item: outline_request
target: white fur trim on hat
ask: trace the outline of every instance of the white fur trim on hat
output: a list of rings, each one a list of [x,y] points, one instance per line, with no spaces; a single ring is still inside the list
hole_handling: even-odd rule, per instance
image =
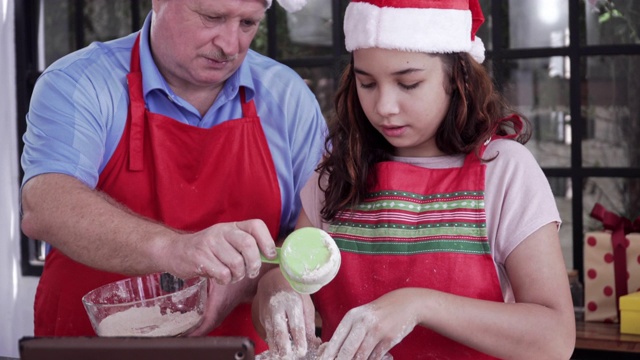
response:
[[[395,50],[434,53],[469,52],[480,64],[484,59],[484,46],[477,36],[472,45],[472,16],[471,11],[465,10],[442,8],[407,8],[381,7],[365,2],[353,1],[347,7],[344,19],[345,45],[348,51],[364,48],[377,47]]]
[[[292,13],[300,10],[306,5],[307,1],[308,0],[278,0],[278,3],[288,12]],[[268,8],[272,5],[272,0],[266,0],[267,8]]]

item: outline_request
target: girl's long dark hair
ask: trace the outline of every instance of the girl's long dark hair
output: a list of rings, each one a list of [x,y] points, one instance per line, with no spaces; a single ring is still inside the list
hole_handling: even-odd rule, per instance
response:
[[[370,123],[363,110],[358,97],[352,57],[351,62],[343,72],[340,86],[336,94],[335,113],[328,121],[328,133],[325,145],[327,154],[319,165],[320,179],[326,177],[328,182],[322,189],[325,194],[325,203],[320,213],[325,221],[330,221],[342,210],[362,202],[370,186],[376,181],[375,174],[372,170],[377,163],[390,159],[393,154],[394,148]],[[516,113],[496,90],[492,80],[485,68],[465,53],[437,55],[442,59],[445,72],[450,80],[449,84],[445,84],[445,89],[451,96],[451,102],[445,118],[436,133],[436,145],[445,154],[468,154],[472,152],[478,153],[483,143],[493,135],[513,135],[515,140],[523,144],[529,140],[531,134],[528,120]],[[521,128],[509,117],[514,114],[520,116],[525,126]]]

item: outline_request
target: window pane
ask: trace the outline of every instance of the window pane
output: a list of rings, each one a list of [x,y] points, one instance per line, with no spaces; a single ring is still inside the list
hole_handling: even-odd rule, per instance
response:
[[[490,50],[493,48],[492,39],[492,29],[491,6],[491,0],[480,0],[480,5],[482,9],[485,21],[478,30],[476,35],[483,41],[486,50]]]
[[[568,0],[541,0],[533,1],[511,0],[509,3],[509,26],[510,48],[562,47],[569,45],[568,14]]]
[[[506,71],[505,76],[504,94],[509,102],[520,112],[531,121],[533,128],[533,135],[527,146],[536,158],[540,165],[544,167],[568,167],[570,163],[571,125],[569,101],[569,81],[568,62],[566,58],[560,57],[514,60],[505,63],[504,68],[500,71]]]
[[[151,7],[151,0],[95,0],[79,2],[72,0],[41,0],[41,22],[42,26],[39,30],[40,54],[39,67],[41,71],[59,58],[94,41],[106,41],[129,34],[138,29],[132,29],[132,13],[131,8],[132,4],[138,6],[140,10],[140,18],[137,22],[141,25]],[[76,15],[76,10],[82,10],[81,25],[77,23],[79,19]],[[83,44],[77,44],[78,39],[83,39]],[[75,8],[79,3],[82,9]]]
[[[322,67],[300,68],[293,68],[305,81],[309,86],[316,96],[320,105],[325,118],[328,118],[333,111],[334,107],[334,103],[333,101],[335,93],[334,88],[335,88],[334,79],[334,71],[332,67]]]
[[[139,19],[140,27],[142,27],[142,25],[146,17],[149,13],[151,10],[151,6],[152,0],[138,0],[140,8],[140,15]]]
[[[584,7],[585,15],[586,37],[588,45],[634,44],[640,43],[640,1],[634,0],[588,0],[584,6],[584,0],[582,0]]]
[[[286,13],[281,7],[277,6],[278,12],[277,17],[278,21],[277,30],[278,52],[278,59],[298,58],[312,56],[331,55],[333,51],[332,46],[332,28],[333,24],[332,15],[332,2],[327,0],[308,0],[307,5],[301,10],[294,13]]]
[[[94,41],[106,41],[132,33],[131,24],[132,24],[131,17],[131,0],[93,0],[84,2],[84,32],[85,46]]]
[[[640,167],[640,147],[637,142],[640,137],[640,83],[640,56],[599,56],[586,58],[586,78],[583,82],[583,107],[582,112],[584,132],[582,145],[583,159],[583,167]]]
[[[591,211],[595,203],[599,203],[609,211],[632,220],[636,219],[640,214],[640,178],[587,178],[584,183],[583,194],[584,214],[583,212],[584,231],[590,231],[602,229],[602,223],[590,216]]]
[[[548,180],[556,200],[556,204],[558,208],[562,222],[559,232],[559,236],[564,259],[567,269],[573,269],[573,239],[572,204],[571,179],[562,177],[549,177]]]
[[[40,15],[42,26],[38,29],[39,37],[39,64],[38,69],[42,71],[57,59],[75,50],[75,37],[74,14],[75,10],[74,1],[68,0],[41,0]]]
[[[256,51],[266,56],[268,55],[268,37],[267,22],[266,18],[262,21],[261,21],[257,32],[251,44],[251,49]]]

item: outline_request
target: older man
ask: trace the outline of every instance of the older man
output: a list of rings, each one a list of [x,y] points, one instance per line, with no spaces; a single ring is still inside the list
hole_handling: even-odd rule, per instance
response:
[[[317,164],[322,150],[325,122],[314,95],[292,69],[248,49],[272,0],[153,0],[152,10],[140,31],[107,43],[94,43],[57,61],[45,71],[36,84],[30,108],[22,164],[25,173],[22,190],[23,230],[28,236],[51,244],[35,300],[35,336],[78,336],[94,334],[80,299],[92,289],[130,275],[167,272],[183,278],[209,276],[209,299],[204,323],[193,334],[205,334],[215,328],[214,334],[251,336],[261,348],[262,344],[251,326],[248,301],[253,295],[261,270],[260,253],[275,257],[275,241],[292,230],[300,207],[297,194]]]

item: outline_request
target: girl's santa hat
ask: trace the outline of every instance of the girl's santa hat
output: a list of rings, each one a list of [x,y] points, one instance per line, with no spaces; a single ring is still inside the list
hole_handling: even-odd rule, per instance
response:
[[[480,63],[484,61],[485,48],[480,38],[474,36],[484,19],[478,0],[352,0],[346,10],[344,21],[345,44],[348,51],[364,48],[376,47],[389,49],[430,53],[443,53],[466,52],[471,54],[474,59]]]
[[[485,20],[478,0],[351,0],[346,10],[344,21],[345,44],[348,51],[374,47],[398,50],[431,53],[443,53],[466,52],[481,64],[485,57],[485,48],[481,39],[475,34]],[[308,0],[277,0],[283,8],[290,12],[298,11],[306,4]],[[266,0],[267,6],[271,6],[272,0]]]

